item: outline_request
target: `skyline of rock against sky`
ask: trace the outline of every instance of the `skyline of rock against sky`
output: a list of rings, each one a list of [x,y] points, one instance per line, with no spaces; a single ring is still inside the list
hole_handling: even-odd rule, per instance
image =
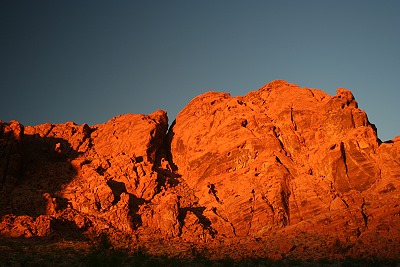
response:
[[[57,123],[72,121],[94,125],[120,114],[137,113],[149,114],[158,109],[167,110],[171,122],[182,108],[195,96],[208,91],[230,92],[234,96],[247,94],[274,80],[283,79],[303,87],[318,88],[332,95],[341,87],[351,90],[378,129],[378,136],[383,140],[391,139],[400,133],[398,115],[400,111],[398,81],[400,70],[399,34],[400,16],[400,2],[396,1],[298,1],[145,1],[56,1],[17,1],[5,0],[0,3],[0,63],[2,102],[0,106],[0,119],[4,121],[15,119],[26,125],[35,125],[46,122]]]

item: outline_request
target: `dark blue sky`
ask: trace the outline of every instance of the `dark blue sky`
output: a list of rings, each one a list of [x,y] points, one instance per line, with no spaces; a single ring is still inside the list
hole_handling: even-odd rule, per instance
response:
[[[400,1],[307,1],[256,1],[213,0],[151,1],[72,1],[35,1],[1,0],[0,5],[0,86],[1,90],[0,119],[4,121],[15,119],[26,125],[34,125],[47,122],[58,123],[69,121],[91,125],[104,122],[116,115],[127,113],[150,113],[157,109],[166,109],[172,122],[176,115],[193,97],[210,90],[229,92],[233,95],[244,95],[275,79],[283,79],[301,86],[321,89],[334,96],[337,87],[345,87],[353,92],[361,108],[366,111],[371,122],[377,124],[379,137],[386,140],[400,134],[399,114],[400,86]]]

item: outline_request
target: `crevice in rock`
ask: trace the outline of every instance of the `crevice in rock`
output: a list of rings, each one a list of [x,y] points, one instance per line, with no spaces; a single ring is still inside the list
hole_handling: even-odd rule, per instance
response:
[[[43,136],[46,137],[50,134],[54,127],[54,125],[49,123],[50,125],[50,127],[47,132],[45,132]]]
[[[179,170],[178,169],[177,165],[175,165],[173,160],[173,156],[171,152],[171,142],[173,138],[174,134],[173,128],[176,122],[175,120],[174,120],[165,133],[162,143],[158,151],[156,151],[156,157],[155,168],[157,169],[161,164],[161,159],[164,157],[169,163],[172,172],[175,173]]]
[[[343,161],[345,166],[346,176],[348,175],[348,170],[347,161],[346,154],[344,146],[344,144],[342,141],[340,144],[340,150],[342,155]]]
[[[221,215],[217,212],[217,208],[216,207],[212,207],[211,209],[214,214],[226,222],[229,223],[232,229],[234,236],[237,236],[235,227],[234,226],[232,222],[231,222],[226,218]]]
[[[274,125],[272,129],[274,135],[277,139],[282,149],[283,150],[285,151],[283,142],[282,141],[280,137],[280,135],[281,134],[277,133],[277,127]]]
[[[337,197],[339,197],[343,202],[345,204],[346,208],[349,208],[349,206],[345,199],[340,195],[337,195]]]
[[[173,187],[177,187],[180,183],[179,179],[182,175],[178,174],[178,169],[176,165],[173,161],[173,157],[171,151],[171,141],[174,135],[173,128],[175,124],[175,119],[171,126],[166,128],[161,142],[159,146],[155,147],[155,161],[153,167],[153,171],[157,173],[157,179],[156,177],[157,187],[156,194],[161,193],[163,186],[164,188]],[[158,139],[155,136],[154,139]],[[158,137],[161,138],[161,135]]]
[[[285,226],[290,224],[290,216],[289,201],[290,193],[289,193],[284,190],[282,190],[281,193],[281,200],[283,208],[284,214],[283,218],[284,220],[283,224],[285,225]]]
[[[178,220],[180,224],[180,231],[182,234],[182,229],[185,225],[184,223],[186,216],[189,211],[193,213],[197,218],[199,223],[205,231],[206,230],[213,237],[217,234],[215,230],[213,229],[211,225],[212,224],[211,222],[203,213],[206,208],[207,207],[186,207],[184,208],[179,208],[179,211]]]
[[[363,218],[365,227],[368,228],[368,217],[365,213],[364,209],[365,205],[365,201],[363,197],[362,201],[363,199],[363,202],[361,206],[361,214]]]
[[[214,184],[210,184],[206,186],[209,188],[209,193],[213,195],[217,202],[221,204],[222,202],[217,195],[217,189],[216,191],[215,186]]]
[[[340,144],[340,149],[343,160],[343,162],[345,169],[345,176],[348,183],[351,189],[353,187],[349,177],[348,170],[347,157],[345,149],[344,144],[342,141]]]
[[[251,229],[254,216],[255,208],[255,202],[256,198],[255,195],[255,191],[256,190],[252,189],[252,198],[249,199],[250,204],[251,202],[250,213],[251,213],[250,216],[251,216],[250,218],[249,227],[247,233],[248,236]]]
[[[290,107],[290,119],[293,126],[294,131],[297,131],[297,126],[295,120],[294,122],[293,111],[293,103]]]

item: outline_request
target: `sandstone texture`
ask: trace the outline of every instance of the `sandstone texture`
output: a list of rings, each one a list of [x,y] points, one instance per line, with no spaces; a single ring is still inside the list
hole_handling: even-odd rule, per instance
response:
[[[306,259],[380,258],[400,261],[400,136],[384,143],[377,136],[377,129],[369,121],[365,112],[359,108],[351,92],[340,87],[334,97],[316,89],[302,88],[278,79],[245,96],[233,97],[227,93],[208,92],[193,99],[179,114],[168,130],[168,116],[163,110],[147,115],[130,114],[118,116],[103,124],[92,126],[69,123],[53,125],[23,126],[19,122],[0,123],[0,233],[3,238],[22,238],[56,236],[73,239],[84,237],[90,238],[105,233],[116,243],[143,244],[156,254],[158,247],[178,251],[172,244],[206,250],[209,258],[231,257],[235,258]]]

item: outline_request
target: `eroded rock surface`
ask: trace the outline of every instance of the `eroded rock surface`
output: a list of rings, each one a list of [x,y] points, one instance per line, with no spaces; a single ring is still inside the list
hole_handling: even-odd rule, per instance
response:
[[[212,92],[201,95],[192,100],[179,114],[169,134],[173,161],[182,180],[194,193],[197,200],[194,206],[205,208],[203,213],[211,222],[211,226],[219,236],[238,237],[252,236],[261,237],[280,229],[293,229],[337,237],[344,241],[362,241],[363,237],[375,232],[381,221],[398,221],[397,204],[400,166],[398,149],[400,144],[398,139],[383,143],[378,139],[374,125],[370,124],[364,111],[360,110],[351,92],[345,89],[339,89],[334,97],[319,90],[302,88],[284,81],[275,81],[242,97],[232,97],[228,94]],[[399,228],[393,224],[386,230],[392,233],[397,247],[399,243]],[[374,216],[386,209],[387,217]]]
[[[158,176],[155,170],[156,151],[160,150],[168,125],[166,113],[161,110],[149,115],[124,115],[116,117],[104,124],[92,126],[69,123],[54,125],[49,123],[36,126],[27,126],[23,132],[23,127],[15,122],[3,124],[2,145],[2,171],[4,179],[0,212],[2,216],[8,214],[30,216],[33,223],[36,217],[41,216],[65,221],[66,213],[79,214],[85,218],[86,222],[72,222],[82,229],[83,224],[90,225],[97,231],[111,228],[123,232],[131,233],[142,222],[134,219],[140,205],[151,200],[159,190],[157,181]],[[20,173],[18,183],[10,186],[11,181],[17,181],[17,173]],[[20,162],[23,157],[23,166]]]
[[[226,256],[248,257],[247,251],[254,256],[278,259],[291,256],[300,259],[312,258],[324,245],[320,255],[334,259],[339,255],[349,257],[373,257],[384,251],[383,257],[396,258],[400,251],[400,208],[399,204],[400,172],[400,138],[385,142],[378,140],[375,126],[369,122],[366,113],[359,109],[352,93],[341,87],[333,97],[317,89],[300,88],[284,81],[273,81],[260,89],[240,97],[233,97],[226,93],[209,92],[194,98],[178,115],[168,132],[168,119],[165,112],[157,111],[149,115],[120,115],[103,124],[92,126],[69,123],[53,125],[24,126],[14,121],[0,124],[0,177],[1,181],[0,234],[5,237],[49,236],[54,233],[73,232],[78,235],[97,235],[104,232],[116,238],[128,236],[144,245],[147,240],[175,240],[213,248],[215,255],[224,252]]]

